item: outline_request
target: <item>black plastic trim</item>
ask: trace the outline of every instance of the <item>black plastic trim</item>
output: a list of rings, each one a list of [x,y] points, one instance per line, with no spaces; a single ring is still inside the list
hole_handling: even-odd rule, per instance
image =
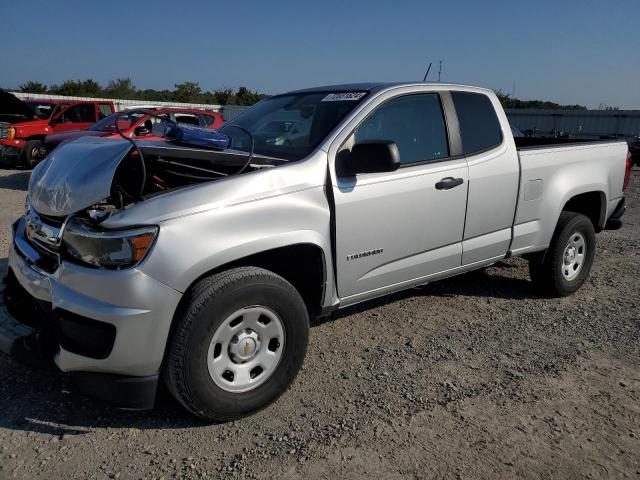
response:
[[[540,141],[541,143],[537,145],[527,146],[518,146],[520,140],[514,139],[518,151],[523,151],[543,149],[547,149],[555,147],[559,148],[566,147],[573,147],[586,145],[590,145],[627,143],[626,141],[610,140],[568,139],[546,138],[541,138],[533,137],[531,141]],[[522,137],[526,139],[528,137]]]
[[[430,164],[441,163],[443,162],[457,160],[465,158],[464,155],[460,155],[456,156],[453,156],[430,160],[426,160],[418,162],[409,163],[400,165],[399,168],[400,169],[418,166]]]
[[[116,327],[111,324],[86,317],[61,309],[54,310],[59,323],[58,336],[58,340],[61,346],[66,350],[73,353],[91,358],[100,359],[105,359],[110,355],[114,345],[116,336]]]
[[[77,389],[87,396],[101,400],[122,409],[137,410],[148,410],[154,407],[159,379],[159,375],[154,375],[138,377],[92,372],[72,372],[70,376]]]
[[[441,91],[440,94],[441,102],[446,123],[449,140],[449,150],[450,158],[462,158],[464,155],[458,118],[450,91]]]
[[[332,181],[329,168],[327,167],[325,187],[325,193],[329,208],[330,216],[330,229],[331,259],[333,271],[333,277],[334,287],[337,293],[338,289],[337,264],[337,245],[336,222],[336,213],[335,200]],[[323,298],[323,304],[326,300],[327,290],[326,280],[325,283],[325,294]],[[325,270],[325,281],[326,279],[326,268]]]

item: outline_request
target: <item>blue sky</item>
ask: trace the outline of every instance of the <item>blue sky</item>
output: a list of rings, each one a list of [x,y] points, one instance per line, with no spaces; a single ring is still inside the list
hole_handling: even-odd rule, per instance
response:
[[[322,84],[368,81],[421,80],[428,63],[434,61],[429,79],[437,78],[438,60],[443,59],[442,80],[481,85],[511,93],[514,85],[516,97],[526,99],[537,98],[596,107],[601,103],[640,110],[640,0],[592,0],[479,1],[475,0],[417,1],[273,1],[217,2],[213,0],[149,1],[3,0],[0,10],[0,30],[4,33],[0,87],[15,87],[30,79],[50,84],[70,79],[94,78],[102,83],[118,77],[131,77],[138,87],[162,89],[183,81],[197,81],[205,89],[244,86],[269,93]]]

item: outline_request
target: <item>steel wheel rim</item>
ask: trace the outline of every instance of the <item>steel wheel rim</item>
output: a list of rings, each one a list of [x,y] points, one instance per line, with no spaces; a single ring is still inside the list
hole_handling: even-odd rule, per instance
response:
[[[562,273],[564,278],[569,281],[574,280],[580,273],[583,267],[586,257],[587,246],[585,238],[581,233],[575,232],[570,237],[564,249],[562,261]]]
[[[207,365],[210,376],[216,385],[227,392],[240,393],[255,389],[271,377],[279,365],[285,347],[285,333],[282,319],[272,310],[263,306],[250,306],[238,310],[226,318],[213,334],[207,353]]]

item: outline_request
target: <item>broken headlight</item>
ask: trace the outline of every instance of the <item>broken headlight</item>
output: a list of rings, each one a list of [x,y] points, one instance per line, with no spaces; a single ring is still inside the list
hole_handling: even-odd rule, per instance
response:
[[[71,218],[64,227],[63,242],[64,250],[72,260],[92,266],[102,268],[113,269],[130,268],[141,262],[151,248],[158,233],[158,228],[154,226],[137,228],[129,230],[110,231],[98,230],[87,222],[80,219]]]

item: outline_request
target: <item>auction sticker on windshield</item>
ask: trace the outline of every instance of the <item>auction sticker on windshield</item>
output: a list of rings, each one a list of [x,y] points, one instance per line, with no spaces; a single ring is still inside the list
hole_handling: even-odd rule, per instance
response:
[[[366,92],[341,92],[339,93],[332,93],[323,98],[321,102],[342,101],[355,101],[359,100],[366,95]]]

